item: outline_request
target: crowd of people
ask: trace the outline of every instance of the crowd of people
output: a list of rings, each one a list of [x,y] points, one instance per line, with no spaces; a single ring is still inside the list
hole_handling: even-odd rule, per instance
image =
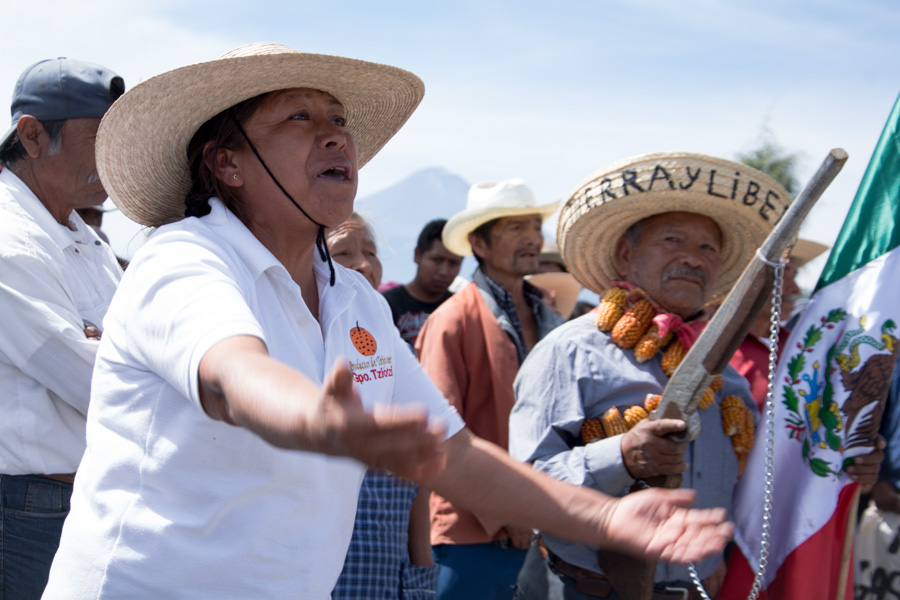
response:
[[[353,59],[303,53],[279,44],[250,44],[207,62],[167,71],[126,91],[123,79],[105,67],[70,59],[44,60],[23,72],[14,91],[11,126],[0,144],[0,298],[6,317],[0,341],[0,599],[152,597],[170,598],[463,599],[700,598],[686,565],[692,563],[711,598],[724,579],[731,499],[758,413],[765,324],[753,329],[735,363],[713,382],[699,412],[703,432],[693,442],[674,441],[684,422],[650,417],[671,373],[791,201],[790,193],[766,174],[726,160],[682,152],[643,155],[598,170],[561,202],[541,203],[522,178],[472,185],[463,211],[425,224],[411,253],[417,275],[408,283],[383,288],[376,233],[354,207],[359,171],[405,123],[423,97],[424,85],[402,69]],[[98,207],[109,197],[126,217],[154,230],[128,264],[119,261],[101,235]],[[884,443],[846,470],[869,489],[876,482]],[[556,243],[544,239],[543,220],[560,211]],[[647,485],[660,477],[681,477],[678,490]],[[599,295],[598,307],[577,303],[582,287]],[[798,257],[784,287],[792,302],[799,291],[792,279]],[[459,273],[465,255],[478,261],[474,274]],[[742,415],[743,428],[727,428],[731,415]]]

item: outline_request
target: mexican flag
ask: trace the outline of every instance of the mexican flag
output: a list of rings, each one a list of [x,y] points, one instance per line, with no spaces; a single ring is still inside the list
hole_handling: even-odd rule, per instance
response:
[[[900,346],[900,172],[900,97],[892,111],[816,289],[784,348],[775,379],[774,477],[768,562],[760,597],[771,599],[853,599],[852,532],[847,519],[854,519],[857,487],[844,472],[856,456],[870,452],[878,429]],[[755,445],[734,495],[735,545],[720,600],[746,599],[759,566],[764,512],[764,489],[766,465],[766,427],[764,414],[758,425]]]

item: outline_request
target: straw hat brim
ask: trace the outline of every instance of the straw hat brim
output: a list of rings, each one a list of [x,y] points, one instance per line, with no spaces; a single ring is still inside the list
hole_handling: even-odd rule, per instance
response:
[[[559,272],[547,272],[527,276],[526,279],[533,285],[544,290],[550,290],[556,293],[555,297],[556,307],[562,316],[568,318],[572,313],[578,300],[578,296],[582,289],[582,285],[569,273]]]
[[[545,239],[540,255],[540,263],[551,263],[559,265],[564,269],[566,269],[565,263],[559,250],[558,246],[554,240]]]
[[[498,218],[537,214],[541,217],[542,221],[555,212],[558,207],[558,201],[550,204],[535,206],[493,207],[485,207],[464,210],[450,218],[444,227],[442,235],[443,244],[450,252],[462,256],[472,256],[473,252],[468,239],[469,234],[483,224]]]
[[[561,209],[556,239],[569,271],[589,290],[601,294],[620,278],[616,265],[615,248],[618,241],[633,224],[651,216],[672,212],[696,213],[712,219],[718,226],[722,235],[721,264],[718,278],[711,294],[710,302],[724,298],[792,200],[790,194],[771,177],[746,165],[704,155],[684,152],[666,152],[633,157],[602,168],[580,183],[570,195]],[[751,182],[761,190],[760,196],[773,192],[769,199],[771,205],[745,204],[731,188],[731,180],[739,181],[742,186]],[[641,192],[624,193],[619,189],[608,195],[602,195],[602,190],[609,190],[610,181],[626,172],[645,189]],[[712,173],[713,183],[702,182],[685,187],[684,182],[675,182],[673,173],[688,166],[698,170],[695,178]],[[658,181],[655,188],[646,184],[659,165],[672,175],[673,187]]]
[[[343,106],[348,129],[355,139],[359,167],[365,165],[406,122],[424,96],[424,83],[413,74],[395,67],[340,57],[303,53],[278,44],[255,44],[231,52],[218,59],[172,70],[149,79],[124,94],[111,108],[100,123],[96,146],[98,171],[106,191],[125,216],[143,225],[156,226],[183,219],[185,197],[191,185],[187,153],[188,144],[201,125],[222,111],[243,101],[265,93],[283,89],[306,88],[324,91],[338,100]]]
[[[810,240],[800,238],[796,243],[791,251],[790,258],[797,268],[801,267],[808,262],[814,259],[829,249],[829,246]]]

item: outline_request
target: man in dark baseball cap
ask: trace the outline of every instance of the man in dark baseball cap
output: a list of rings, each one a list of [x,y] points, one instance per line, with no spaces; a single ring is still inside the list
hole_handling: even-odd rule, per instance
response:
[[[20,77],[15,87],[11,108],[12,124],[3,137],[2,147],[6,149],[17,129],[17,125],[21,117],[29,115],[41,121],[54,121],[81,118],[101,118],[116,99],[124,93],[124,82],[122,78],[104,67],[91,63],[63,58],[40,61],[27,69]]]
[[[12,124],[0,143],[0,311],[5,317],[0,333],[0,516],[0,599],[39,598],[43,591],[69,506],[75,472],[85,450],[85,420],[90,394],[90,384],[102,320],[122,273],[113,252],[82,219],[75,210],[100,206],[106,197],[95,166],[94,143],[102,116],[124,91],[123,79],[103,66],[63,58],[36,63],[21,75],[12,94]]]

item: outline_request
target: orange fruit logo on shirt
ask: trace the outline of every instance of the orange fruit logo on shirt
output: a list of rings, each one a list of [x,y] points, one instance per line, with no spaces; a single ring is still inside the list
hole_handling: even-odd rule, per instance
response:
[[[351,329],[350,334],[350,338],[355,348],[364,356],[371,356],[375,354],[377,347],[374,337],[364,328],[360,328],[357,321],[356,327]]]

